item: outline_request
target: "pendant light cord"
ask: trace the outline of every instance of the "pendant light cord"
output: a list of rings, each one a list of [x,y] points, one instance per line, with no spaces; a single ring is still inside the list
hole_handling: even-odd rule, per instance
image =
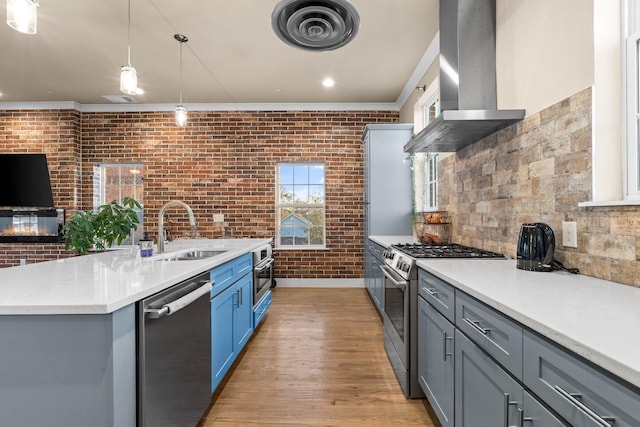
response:
[[[131,59],[130,61],[131,53],[131,41],[130,43],[131,37],[131,0],[128,0],[128,66],[131,67]]]
[[[183,49],[183,43],[184,42],[180,41],[180,104],[182,105],[182,96],[183,76],[183,59],[182,61],[183,53],[182,55]]]

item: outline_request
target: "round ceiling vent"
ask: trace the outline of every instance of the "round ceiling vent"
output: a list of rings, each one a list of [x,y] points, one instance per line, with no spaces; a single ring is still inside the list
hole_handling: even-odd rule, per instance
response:
[[[353,6],[345,0],[283,0],[275,6],[272,15],[272,28],[281,40],[290,45],[307,50],[320,51],[334,50],[350,42],[358,32],[359,22],[359,15]]]

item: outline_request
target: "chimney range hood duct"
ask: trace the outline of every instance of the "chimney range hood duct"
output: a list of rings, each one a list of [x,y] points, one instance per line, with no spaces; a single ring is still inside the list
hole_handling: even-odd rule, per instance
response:
[[[404,152],[454,152],[524,118],[525,110],[497,110],[496,69],[496,51],[495,47],[496,31],[496,12],[495,0],[440,0],[440,96],[441,114],[424,129],[414,136],[404,147]]]

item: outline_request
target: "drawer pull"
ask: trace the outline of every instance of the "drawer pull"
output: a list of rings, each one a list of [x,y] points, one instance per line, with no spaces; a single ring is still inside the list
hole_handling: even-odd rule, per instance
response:
[[[608,416],[601,416],[596,413],[576,398],[576,396],[581,397],[581,395],[576,393],[573,394],[566,391],[558,385],[555,385],[554,388],[557,393],[571,404],[576,407],[588,416],[593,420],[599,425],[603,427],[613,427],[613,423],[615,423],[615,418]]]
[[[511,401],[510,399],[510,395],[507,393],[503,393],[504,405],[504,427],[509,427],[509,406],[517,405],[519,403],[516,401]]]
[[[453,340],[453,335],[452,337],[448,337],[446,333],[446,331],[442,331],[443,339],[442,343],[443,347],[443,361],[446,361],[447,356],[453,356],[453,353],[448,353],[446,349],[447,349],[447,340]]]
[[[480,325],[480,321],[475,320],[471,320],[466,317],[462,319],[473,328],[484,335],[485,335],[489,334],[490,330],[491,329],[486,328],[482,328]]]
[[[524,423],[527,422],[532,422],[535,420],[531,417],[526,417],[524,416],[524,412],[522,409],[518,408],[519,417],[519,421],[520,421],[519,427],[524,427]]]
[[[432,289],[430,289],[426,287],[422,287],[422,290],[429,294],[431,296],[435,297],[436,295],[442,293]]]

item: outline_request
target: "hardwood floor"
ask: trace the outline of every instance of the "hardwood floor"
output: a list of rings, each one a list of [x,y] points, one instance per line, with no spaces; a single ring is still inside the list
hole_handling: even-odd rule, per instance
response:
[[[223,389],[215,393],[213,404],[198,426],[204,427],[221,426],[434,426],[424,400],[405,399],[383,348],[382,324],[364,288],[274,288],[273,305],[236,364]]]

